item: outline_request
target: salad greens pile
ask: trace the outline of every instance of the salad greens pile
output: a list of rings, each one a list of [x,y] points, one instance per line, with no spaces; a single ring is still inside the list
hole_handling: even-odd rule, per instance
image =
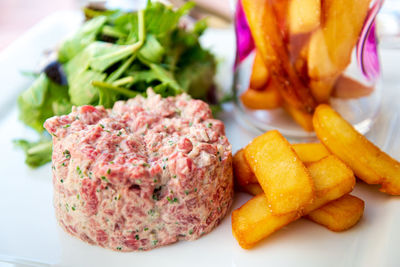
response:
[[[190,27],[182,25],[180,18],[194,6],[190,2],[175,10],[161,3],[148,1],[147,7],[137,12],[125,12],[118,10],[96,10],[88,8],[83,9],[88,19],[75,34],[64,41],[59,48],[57,60],[46,67],[28,89],[21,94],[18,100],[21,121],[42,134],[41,141],[29,142],[25,140],[15,140],[16,144],[26,151],[26,163],[34,168],[51,160],[51,137],[44,131],[43,124],[46,119],[55,115],[69,114],[73,105],[101,105],[110,109],[116,101],[133,97],[139,94],[145,95],[147,87],[152,87],[155,92],[165,97],[187,92],[193,97],[215,104],[215,96],[213,79],[216,69],[215,59],[211,53],[200,46],[199,38],[206,28],[206,23],[202,20]]]

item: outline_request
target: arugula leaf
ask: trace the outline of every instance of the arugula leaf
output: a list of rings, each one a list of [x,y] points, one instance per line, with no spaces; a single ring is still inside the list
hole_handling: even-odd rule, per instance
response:
[[[101,72],[105,71],[109,67],[115,63],[133,54],[137,49],[137,45],[122,45],[112,44],[104,42],[95,42],[90,45],[90,50],[95,52],[91,56],[90,63],[89,61],[89,66],[94,70]]]
[[[117,69],[108,76],[106,80],[108,82],[112,82],[118,79],[129,67],[135,59],[136,55],[133,55],[128,59]]]
[[[148,61],[155,63],[160,63],[162,60],[165,53],[165,50],[153,35],[149,34],[147,37],[146,41],[142,48],[139,51],[140,56],[147,60]]]
[[[174,88],[174,95],[180,93],[184,92],[183,91],[182,87],[178,84],[174,78],[173,73],[156,64],[151,63],[150,66],[151,69],[157,77],[161,82],[166,84],[172,88],[173,90]]]
[[[37,142],[32,142],[25,140],[21,139],[15,140],[13,141],[15,145],[23,149],[26,155],[26,158],[25,163],[31,167],[35,168],[40,166],[46,163],[51,161],[52,149],[52,141],[47,138],[41,140]]]
[[[69,81],[70,86],[69,87],[69,93],[72,104],[80,106],[80,105],[95,104],[98,99],[99,95],[98,94],[98,89],[94,88],[91,82],[94,81],[103,81],[107,75],[102,73],[90,70],[87,70],[75,76],[74,76],[73,80]]]
[[[60,48],[58,52],[58,60],[62,63],[66,62],[71,59],[77,54],[81,51],[89,44],[95,40],[97,34],[101,29],[101,28],[105,23],[107,21],[107,17],[103,16],[98,16],[84,23],[80,30],[76,34],[64,41]]]

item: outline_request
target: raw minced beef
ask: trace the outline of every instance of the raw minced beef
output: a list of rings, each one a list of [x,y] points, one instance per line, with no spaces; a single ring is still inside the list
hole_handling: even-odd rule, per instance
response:
[[[211,231],[227,213],[231,205],[233,193],[231,147],[225,135],[223,122],[213,118],[207,104],[199,100],[194,100],[185,94],[174,97],[162,98],[149,89],[147,98],[139,96],[131,100],[117,102],[110,111],[102,107],[84,106],[76,108],[68,115],[48,119],[44,126],[53,137],[53,168],[54,204],[58,221],[67,232],[89,243],[116,250],[127,251],[146,250],[183,240],[193,240]]]

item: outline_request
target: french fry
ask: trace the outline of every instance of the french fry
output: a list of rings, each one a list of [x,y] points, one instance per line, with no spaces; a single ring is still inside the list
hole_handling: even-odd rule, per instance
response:
[[[259,195],[257,194],[263,193],[263,191],[261,187],[258,183],[251,183],[253,184],[249,184],[239,187],[239,189],[240,191],[245,192],[254,196]]]
[[[313,98],[309,89],[305,87],[300,79],[297,75],[289,59],[286,46],[283,40],[273,8],[268,0],[243,0],[242,5],[258,51],[262,57],[270,73],[271,77],[275,76],[278,81],[278,88],[281,95],[288,104],[306,112],[312,113],[316,106],[316,102]]]
[[[312,115],[299,109],[295,107],[285,103],[283,106],[283,107],[285,110],[294,120],[296,122],[305,130],[309,132],[313,132]]]
[[[280,107],[282,103],[282,98],[277,88],[276,82],[275,78],[271,77],[271,78],[267,84],[266,88],[262,91],[254,90],[251,87],[240,96],[242,102],[245,107],[252,109],[274,109]]]
[[[363,214],[364,210],[364,201],[357,197],[347,194],[342,197],[327,204],[309,213],[306,218],[323,226],[333,231],[337,232],[344,231],[354,226],[361,218]]]
[[[295,211],[299,211],[307,205],[312,202],[314,194],[313,183],[310,174],[289,143],[278,131],[274,130],[266,133],[256,138],[248,145],[244,148],[245,157],[250,167],[266,195],[269,201],[270,208],[273,214],[283,214]]]
[[[233,168],[233,172],[236,184],[240,187],[243,187],[249,184],[253,184],[258,183],[258,181],[251,169],[245,158],[244,151],[242,148],[241,150],[237,151],[235,155],[234,154],[232,162]]]
[[[312,93],[314,97],[318,103],[328,103],[331,95],[334,88],[335,83],[337,80],[336,75],[330,77],[322,79],[316,80],[311,79],[309,82],[309,85]]]
[[[243,148],[242,150],[237,151],[233,158],[233,171],[235,179],[235,183],[240,191],[246,192],[256,196],[259,192],[263,192],[261,187],[258,183],[258,181],[251,169],[245,157]],[[306,164],[312,163],[320,160],[325,157],[330,155],[330,152],[320,143],[302,143],[298,144],[293,144],[292,146],[294,150],[302,162]]]
[[[333,87],[332,96],[339,98],[346,99],[358,98],[363,97],[370,95],[373,91],[375,87],[371,86],[365,85],[349,77],[342,75],[340,75]]]
[[[334,156],[330,156],[310,165],[309,169],[315,184],[315,199],[313,203],[306,206],[303,213],[296,212],[296,211],[282,215],[274,215],[269,209],[270,204],[265,194],[261,193],[250,200],[232,213],[232,228],[233,234],[238,241],[240,246],[246,249],[253,247],[259,241],[265,238],[286,225],[290,223],[333,200],[337,199],[352,191],[355,183],[355,178],[353,172],[342,162]]]
[[[335,155],[352,168],[357,177],[369,184],[382,184],[380,191],[394,195],[400,195],[400,163],[382,151],[357,131],[346,121],[328,105],[322,104],[316,110],[313,118],[313,122],[316,134],[320,140],[328,149],[331,153]]]
[[[318,161],[330,155],[330,153],[325,147],[325,146],[320,143],[300,143],[296,144],[293,144],[292,146],[294,150],[297,154],[302,162],[305,163],[310,163]]]
[[[290,0],[289,4],[288,13],[288,18],[289,30],[291,34],[302,34],[310,32],[314,30],[320,26],[321,8],[321,0]]]
[[[267,68],[260,54],[256,51],[255,57],[252,68],[252,72],[250,78],[250,88],[254,89],[255,90],[263,90],[266,86],[268,82],[269,77],[269,73]]]
[[[321,28],[314,32],[311,38],[309,49],[308,64],[309,68],[309,76],[314,79],[319,79],[337,75],[345,69],[350,62],[352,51],[357,41],[369,9],[370,0],[324,0],[322,6],[322,16],[323,24]]]
[[[315,80],[328,79],[336,76],[341,72],[338,66],[334,64],[329,53],[330,46],[325,39],[323,30],[320,28],[313,33],[310,39],[308,50],[307,62],[308,64],[308,74],[310,78]],[[333,46],[338,44],[332,44]]]

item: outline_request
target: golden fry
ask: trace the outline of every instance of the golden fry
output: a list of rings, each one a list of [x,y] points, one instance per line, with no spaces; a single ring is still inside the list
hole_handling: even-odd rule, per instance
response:
[[[295,107],[285,103],[283,106],[285,110],[294,120],[296,122],[305,130],[309,132],[313,132],[312,115],[299,109]]]
[[[309,76],[313,79],[320,79],[335,76],[342,72],[349,64],[351,60],[351,54],[360,34],[363,25],[369,9],[370,0],[324,0],[322,6],[322,19],[323,23],[322,27],[314,32],[310,41],[308,61]]]
[[[351,170],[343,163],[334,156],[330,156],[310,165],[309,169],[315,184],[315,193],[316,197],[313,203],[308,205],[305,209],[303,213],[293,212],[282,215],[273,215],[269,208],[270,204],[265,194],[261,193],[250,200],[241,207],[232,213],[232,228],[233,234],[238,241],[241,247],[248,249],[254,246],[259,241],[265,238],[286,225],[333,200],[337,199],[352,191],[355,183],[355,178]]]
[[[400,163],[382,151],[354,129],[354,128],[329,106],[322,104],[316,110],[313,119],[314,128],[317,135],[320,140],[328,149],[332,153],[342,160],[353,169],[357,177],[370,184],[382,184],[381,191],[393,195],[400,195]]]
[[[283,39],[275,14],[273,7],[268,0],[243,0],[242,5],[258,51],[267,67],[270,72],[271,77],[275,76],[278,82],[278,88],[281,95],[287,104],[295,107],[305,112],[312,113],[316,106],[316,103],[311,94],[310,90],[304,86],[293,67],[290,61],[286,46]]]
[[[327,204],[311,212],[307,216],[307,218],[321,225],[326,227],[331,230],[337,232],[344,231],[354,226],[361,218],[363,214],[364,210],[364,201],[357,197],[347,194],[342,197]]]
[[[302,34],[310,32],[314,30],[320,26],[321,8],[321,0],[290,0],[288,11],[288,19],[289,29],[291,34]]]
[[[246,186],[244,185],[258,183],[258,181],[251,169],[245,158],[244,152],[242,148],[235,154],[232,161],[234,178],[235,178],[235,184],[241,187]]]
[[[302,162],[305,163],[310,163],[318,161],[330,155],[330,153],[325,147],[325,146],[320,143],[300,143],[296,144],[293,144],[292,146],[294,150],[297,154]]]
[[[261,187],[258,183],[251,183],[253,184],[249,184],[239,187],[239,189],[240,191],[245,192],[254,196],[259,194],[262,193],[263,193],[263,191]]]
[[[250,78],[250,88],[254,89],[255,90],[260,90],[264,89],[267,84],[269,77],[269,73],[267,68],[260,54],[256,51],[255,57],[252,68],[252,72]]]
[[[272,213],[277,214],[283,214],[295,211],[299,211],[313,201],[313,183],[310,174],[289,143],[278,131],[273,130],[255,138],[244,150],[246,159],[268,199]]]
[[[254,90],[250,88],[241,95],[240,98],[244,106],[251,109],[274,109],[280,107],[282,103],[282,99],[280,94],[276,86],[275,79],[271,78],[266,87],[263,91]]]
[[[337,79],[336,76],[326,78],[317,80],[312,80],[312,78],[309,82],[309,85],[312,93],[315,99],[320,103],[328,103],[334,87],[335,83]]]

